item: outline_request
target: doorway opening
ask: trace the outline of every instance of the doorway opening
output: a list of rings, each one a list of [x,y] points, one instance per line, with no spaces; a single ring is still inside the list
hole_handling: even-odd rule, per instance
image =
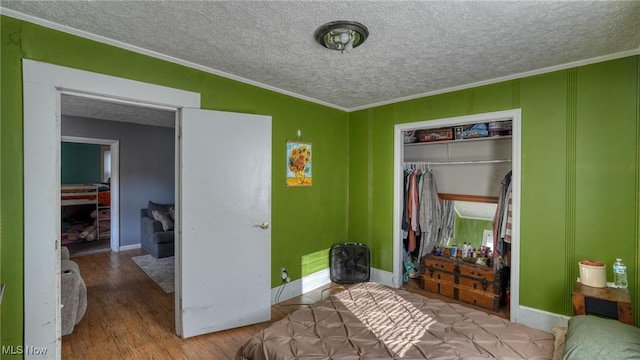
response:
[[[175,111],[184,107],[200,108],[200,94],[149,84],[23,59],[23,96],[24,136],[24,255],[24,342],[30,344],[40,344],[50,349],[45,358],[59,358],[61,350],[60,274],[61,270],[60,223],[60,163],[59,152],[61,137],[61,98],[65,93],[89,99],[108,99],[111,103],[139,105],[148,108]],[[181,284],[176,281],[176,299]],[[168,165],[175,169],[177,162]],[[179,334],[179,325],[176,320],[176,330]],[[57,179],[48,182],[40,179]],[[180,240],[178,236],[176,242],[179,247]],[[73,137],[79,134],[66,134]]]
[[[175,332],[183,338],[269,320],[271,315],[270,296],[270,273],[271,229],[271,117],[266,115],[243,114],[200,109],[200,94],[172,88],[23,59],[24,182],[24,343],[49,347],[45,359],[59,358],[61,353],[60,277],[61,273],[60,224],[60,189],[58,181],[41,181],[60,178],[59,150],[61,137],[60,105],[62,94],[68,94],[120,104],[138,105],[147,108],[173,111],[177,131],[173,131],[175,148],[175,161],[162,163],[175,171],[175,213],[178,229],[175,233],[175,293],[174,300]],[[227,270],[237,265],[236,258],[227,255],[242,253],[251,248],[253,260],[241,271],[229,277]],[[219,288],[234,288],[234,296],[220,296]],[[227,153],[233,148],[235,157],[214,156]],[[245,173],[247,167],[252,169],[251,176],[236,176]],[[121,243],[128,243],[121,232]],[[119,208],[124,209],[122,195]],[[217,286],[202,286],[206,282]],[[250,283],[250,287],[236,285]]]
[[[119,167],[119,140],[69,136],[62,135],[61,140],[61,176],[60,180],[61,194],[61,245],[67,247],[72,257],[103,251],[119,251],[120,246]],[[84,204],[77,204],[77,200],[65,200],[65,193],[69,193],[79,187],[85,187],[83,191],[96,195],[83,200]]]
[[[111,322],[119,320],[103,316],[98,308],[109,307],[108,298],[117,299],[116,308],[129,300],[133,306],[141,302],[137,292],[127,293],[128,286],[113,286],[122,283],[124,275],[114,273],[128,269],[129,279],[156,296],[154,301],[175,312],[174,290],[175,278],[175,257],[173,253],[164,255],[162,259],[153,258],[142,237],[142,209],[147,209],[149,201],[175,204],[175,126],[177,110],[154,109],[133,103],[120,103],[109,97],[96,97],[86,98],[79,94],[61,93],[61,139],[61,173],[59,185],[61,189],[61,251],[71,258],[62,260],[63,271],[72,262],[80,267],[79,286],[85,285],[88,290],[85,297],[80,296],[79,304],[86,302],[86,313],[68,314],[67,308],[72,308],[76,300],[69,296],[70,287],[65,276],[60,289],[63,308],[61,321],[63,350],[85,341],[83,322]],[[173,322],[168,322],[166,314],[139,310],[140,317],[128,316],[133,321],[163,323],[169,333],[173,330]],[[110,249],[114,252],[128,251],[119,255],[103,255],[82,259],[78,257]],[[121,267],[96,267],[89,264],[109,264],[114,258],[127,260]],[[90,198],[81,200],[66,200],[69,194],[78,194],[77,190],[89,194]],[[122,308],[117,312],[128,313],[126,308]]]

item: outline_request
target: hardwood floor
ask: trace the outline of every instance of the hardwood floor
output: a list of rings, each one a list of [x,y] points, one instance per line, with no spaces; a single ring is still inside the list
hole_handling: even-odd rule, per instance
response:
[[[73,258],[78,256],[82,256],[87,255],[92,253],[103,252],[107,252],[111,251],[110,246],[110,239],[100,239],[95,241],[89,242],[82,241],[65,245],[68,249],[70,253],[70,257]]]
[[[238,348],[247,340],[257,332],[305,305],[293,305],[313,303],[339,290],[338,286],[323,292],[327,286],[279,304],[272,306],[272,320],[265,323],[204,335],[184,340],[175,334],[174,315],[174,293],[167,294],[157,285],[132,261],[130,257],[146,254],[140,249],[114,253],[98,253],[74,258],[80,268],[87,287],[88,308],[84,317],[71,334],[62,338],[62,359],[233,359]],[[404,287],[409,291],[419,293],[428,297],[438,297],[438,295],[420,289],[416,282],[411,281]],[[441,298],[446,301],[456,301],[446,298]],[[221,292],[232,291],[221,288]],[[506,316],[502,313],[497,315]]]

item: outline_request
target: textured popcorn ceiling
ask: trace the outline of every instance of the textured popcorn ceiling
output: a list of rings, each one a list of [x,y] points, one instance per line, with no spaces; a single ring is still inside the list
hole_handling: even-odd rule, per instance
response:
[[[570,1],[504,2],[482,1],[457,2],[423,1],[140,1],[66,1],[42,2],[1,0],[2,7],[180,59],[291,94],[348,110],[544,68],[621,52],[638,51],[640,47],[640,1],[600,1],[596,2]],[[370,32],[369,40],[349,54],[327,50],[314,42],[313,33],[322,24],[335,20],[353,20],[365,24]]]

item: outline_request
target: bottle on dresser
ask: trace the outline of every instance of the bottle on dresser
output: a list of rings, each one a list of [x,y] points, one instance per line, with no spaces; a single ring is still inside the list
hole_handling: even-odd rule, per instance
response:
[[[620,258],[617,258],[615,263],[613,265],[614,281],[616,286],[620,288],[628,288],[627,273],[627,268]]]

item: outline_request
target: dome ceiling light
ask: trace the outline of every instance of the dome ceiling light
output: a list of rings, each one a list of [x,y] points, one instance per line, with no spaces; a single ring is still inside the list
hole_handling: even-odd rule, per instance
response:
[[[368,29],[363,25],[357,22],[349,21],[334,21],[321,26],[315,32],[314,36],[317,42],[324,47],[333,50],[338,50],[342,53],[346,52],[348,53],[363,43],[367,38],[369,34]]]

